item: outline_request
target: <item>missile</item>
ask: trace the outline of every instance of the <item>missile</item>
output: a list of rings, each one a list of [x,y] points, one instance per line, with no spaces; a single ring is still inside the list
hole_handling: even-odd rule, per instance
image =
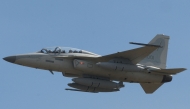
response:
[[[80,89],[77,91],[91,92],[95,93],[102,92],[112,92],[119,91],[119,89],[109,89],[99,88],[86,86],[75,83],[69,83],[68,86],[75,88],[77,88],[72,90]]]
[[[118,89],[122,87],[123,87],[125,86],[121,83],[116,83],[111,81],[103,80],[88,78],[75,78],[73,79],[72,80],[72,81],[78,84],[80,84],[86,86],[99,88],[110,89]]]

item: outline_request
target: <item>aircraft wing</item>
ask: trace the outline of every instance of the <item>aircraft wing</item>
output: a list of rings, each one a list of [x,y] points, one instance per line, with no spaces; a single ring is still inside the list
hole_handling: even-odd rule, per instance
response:
[[[97,58],[99,62],[108,61],[114,58],[126,58],[130,60],[133,64],[136,64],[142,60],[155,50],[160,47],[156,46],[144,46],[146,47],[142,47],[126,51],[120,52],[118,52],[114,54],[107,55],[100,57]]]
[[[162,85],[164,84],[162,83],[140,83],[141,86],[145,92],[145,93],[150,94],[154,92]]]

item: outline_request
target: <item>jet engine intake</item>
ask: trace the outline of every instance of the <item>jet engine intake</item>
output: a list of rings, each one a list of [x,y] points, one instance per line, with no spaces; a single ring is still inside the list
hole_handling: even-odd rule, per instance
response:
[[[93,71],[93,67],[94,67],[93,63],[92,63],[89,61],[82,60],[74,59],[73,62],[74,68],[82,71],[85,71],[89,72]]]

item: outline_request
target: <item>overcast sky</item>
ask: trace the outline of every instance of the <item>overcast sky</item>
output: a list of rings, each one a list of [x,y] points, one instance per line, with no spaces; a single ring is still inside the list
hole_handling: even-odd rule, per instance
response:
[[[127,50],[139,47],[140,46],[130,45],[129,42],[134,42],[147,43],[157,34],[165,34],[170,36],[170,40],[167,63],[167,68],[183,67],[189,69],[190,62],[189,58],[190,54],[189,50],[190,30],[190,0],[130,0],[48,0],[0,0],[0,45],[1,47],[0,58],[7,56],[38,51],[45,47],[58,46],[62,46],[78,48],[93,52],[102,55],[110,54],[120,51]],[[131,83],[125,83],[125,88],[122,88],[120,92],[106,93],[96,93],[98,94],[89,93],[66,91],[65,88],[68,88],[67,84],[72,82],[70,78],[63,77],[58,71],[54,76],[48,71],[25,67],[6,62],[1,59],[0,62],[0,109],[78,109],[123,109],[121,108],[129,109],[181,109],[190,109],[190,74],[188,70],[174,76],[172,83],[166,83],[153,94],[149,95],[145,94],[143,90],[139,84]]]

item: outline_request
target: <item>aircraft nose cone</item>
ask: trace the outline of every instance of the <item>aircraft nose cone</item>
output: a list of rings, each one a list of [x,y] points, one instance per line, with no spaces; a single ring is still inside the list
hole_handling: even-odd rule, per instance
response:
[[[2,59],[5,59],[3,60],[13,63],[16,61],[16,56],[9,56]]]

